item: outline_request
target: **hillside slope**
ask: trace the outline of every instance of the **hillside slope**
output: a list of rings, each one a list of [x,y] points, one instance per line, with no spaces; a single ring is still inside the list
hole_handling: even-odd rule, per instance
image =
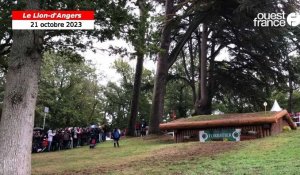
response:
[[[49,153],[33,154],[32,160],[33,164],[33,174],[189,174],[266,174],[300,174],[300,130],[285,132],[279,135],[257,140],[238,142],[212,142],[204,143],[194,142],[175,144],[170,138],[164,137],[147,137],[146,139],[136,138],[122,139],[120,143],[121,148],[113,148],[112,142],[107,141],[106,143],[98,144],[95,150],[89,150],[88,147],[84,147],[71,150]]]

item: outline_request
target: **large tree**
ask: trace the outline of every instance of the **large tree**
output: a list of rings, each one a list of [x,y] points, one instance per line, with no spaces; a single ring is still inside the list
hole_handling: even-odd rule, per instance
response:
[[[108,83],[103,90],[103,96],[102,102],[105,106],[103,108],[107,117],[111,119],[110,123],[113,127],[117,127],[121,129],[124,129],[128,127],[128,121],[130,118],[130,99],[133,89],[132,81],[134,80],[134,70],[126,61],[122,60],[118,60],[114,62],[113,67],[121,77],[118,83],[112,82],[108,82]],[[149,101],[151,96],[150,91],[152,87],[153,73],[147,69],[143,69],[143,72],[141,78],[141,89],[139,97],[139,111],[137,115],[138,119],[142,117],[147,120],[149,119],[150,105]]]
[[[196,1],[191,3],[183,2],[177,2],[170,0],[165,0],[165,13],[161,35],[160,44],[160,50],[158,54],[156,74],[153,95],[150,123],[149,133],[160,133],[159,124],[164,114],[164,99],[166,83],[169,68],[173,65],[186,42],[188,41],[192,33],[198,28],[199,24],[203,22],[205,18],[211,11],[211,3],[205,2],[204,6],[201,5],[202,1],[200,2]],[[181,26],[185,24],[186,18],[190,18],[191,15],[191,19],[186,31],[179,35],[180,36],[177,42],[172,42],[172,36],[176,35],[181,32]],[[171,42],[174,44],[170,51]],[[196,10],[198,6],[200,9]]]
[[[38,89],[38,76],[42,61],[42,50],[44,34],[43,31],[20,30],[14,31],[13,38],[13,42],[8,67],[8,71],[6,79],[6,83],[2,114],[0,126],[0,154],[1,158],[0,163],[1,174],[17,174],[19,175],[31,173],[31,143],[33,130],[34,114],[35,107]],[[25,9],[40,9],[40,1],[36,0],[30,1],[18,1],[25,3]]]
[[[206,24],[203,24],[202,27],[201,38],[201,42],[200,40],[200,36],[198,36],[199,52],[199,63],[200,63],[198,67],[199,71],[198,82],[199,83],[198,88],[198,97],[196,102],[195,103],[195,114],[208,114],[211,112],[210,111],[208,107],[208,102],[209,100],[207,86],[207,53],[208,47],[207,43],[208,33],[208,28]]]
[[[1,59],[10,52],[9,56],[8,71],[6,78],[5,94],[4,98],[2,114],[0,125],[0,170],[1,174],[31,174],[31,148],[32,132],[34,120],[34,113],[38,88],[38,78],[42,60],[43,45],[47,49],[53,47],[57,49],[65,48],[74,49],[78,48],[85,49],[93,43],[89,40],[85,44],[82,40],[84,36],[90,37],[94,36],[100,41],[110,38],[118,34],[119,30],[127,16],[125,6],[127,1],[108,1],[104,0],[90,1],[40,1],[34,0],[30,1],[22,0],[16,1],[0,1],[2,13],[1,20],[6,22],[2,29],[0,37]],[[58,9],[74,9],[72,10],[86,9],[95,10],[95,24],[102,27],[96,27],[94,31],[77,31],[73,30],[65,31],[53,31],[17,30],[11,32],[10,25],[10,14],[12,9]],[[7,45],[3,48],[3,43]],[[7,18],[3,19],[2,16]]]
[[[159,128],[158,128],[160,121],[162,118],[164,112],[163,108],[164,104],[164,99],[166,83],[168,71],[168,57],[169,49],[171,41],[171,33],[172,27],[171,22],[173,18],[174,8],[174,0],[166,0],[165,5],[165,15],[164,24],[161,35],[160,44],[161,51],[158,54],[157,70],[156,71],[155,81],[153,93],[152,107],[151,112],[150,125],[149,132],[152,133],[157,133],[159,132]]]
[[[137,60],[135,72],[133,89],[131,102],[130,113],[128,128],[128,135],[133,136],[134,136],[135,130],[135,125],[138,114],[139,108],[140,94],[141,84],[143,69],[143,64],[147,46],[146,45],[146,39],[148,31],[149,25],[147,20],[149,19],[149,14],[151,6],[149,2],[143,0],[139,0],[135,3],[138,7],[139,11],[139,17],[138,21],[132,30],[129,31],[129,39],[134,47],[135,51],[136,58]]]
[[[207,67],[203,68],[209,71],[205,79],[208,83],[202,82],[198,86],[208,86],[208,91],[198,93],[208,97],[208,103],[211,103],[213,97],[226,97],[235,98],[235,101],[245,102],[243,106],[248,108],[257,109],[260,103],[266,96],[255,102],[255,95],[248,92],[259,92],[258,89],[264,89],[260,92],[267,92],[268,87],[267,84],[271,84],[278,85],[283,80],[282,67],[280,64],[290,42],[297,40],[296,33],[287,27],[283,28],[255,28],[253,24],[253,20],[259,12],[264,12],[268,13],[285,11],[287,14],[296,10],[300,7],[296,0],[288,3],[283,1],[277,2],[268,0],[262,1],[233,1],[216,1],[203,1],[191,2],[194,6],[190,9],[188,5],[179,12],[182,12],[174,18],[180,21],[172,26],[172,48],[168,53],[168,68],[172,66],[184,45],[189,40],[191,35],[196,29],[200,23],[205,22],[212,33],[208,39],[208,47],[211,51],[207,61]],[[224,48],[225,46],[228,51],[232,60],[215,61],[216,54],[220,53],[219,48]],[[152,130],[159,131],[159,121],[164,114],[153,110],[152,117],[155,123],[152,127],[157,128]],[[155,97],[156,93],[154,90],[154,95],[153,106],[157,106],[158,111],[163,111],[163,97],[159,96]],[[202,114],[206,109],[209,113],[210,104],[202,109]],[[164,75],[156,77],[155,83],[159,82]],[[294,37],[288,36],[290,32],[294,33]],[[157,72],[163,71],[157,66]],[[240,87],[248,86],[251,84],[250,88],[242,88]],[[203,69],[198,76],[203,76]],[[176,4],[177,9],[183,6]],[[248,80],[254,83],[245,84]],[[164,89],[161,83],[159,89]],[[218,83],[218,87],[213,85]],[[207,13],[210,17],[206,18]],[[253,106],[250,102],[254,102]],[[168,71],[164,70],[165,74]],[[180,19],[186,19],[181,21]]]

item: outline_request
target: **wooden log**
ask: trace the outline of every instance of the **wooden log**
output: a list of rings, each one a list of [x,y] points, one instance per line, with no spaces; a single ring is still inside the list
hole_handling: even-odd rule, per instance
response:
[[[273,123],[271,127],[271,135],[277,134],[278,126],[280,125],[280,121],[277,123]]]
[[[297,128],[294,123],[293,123],[286,110],[277,113],[273,116],[267,117],[259,117],[239,118],[220,119],[216,120],[196,121],[171,122],[169,123],[160,124],[160,128],[161,130],[182,129],[198,129],[202,128],[204,129],[208,128],[223,127],[244,126],[247,126],[263,124],[269,123],[269,124],[273,123],[277,123],[280,118],[284,117],[284,118],[288,123],[292,129],[296,129]]]
[[[271,117],[266,118],[259,117],[255,117],[257,118],[239,119],[228,119],[207,121],[203,121],[185,122],[181,122],[175,123],[177,122],[171,123],[173,122],[169,123],[160,124],[160,128],[161,130],[178,129],[185,129],[204,128],[214,127],[227,126],[236,126],[251,125],[256,124],[271,123],[275,123],[276,121],[276,119]]]
[[[259,138],[262,138],[262,130],[260,124],[258,127],[258,134]]]
[[[180,133],[179,142],[183,142],[184,138],[183,139],[184,134],[181,129]]]
[[[285,115],[283,119],[286,121],[291,128],[291,129],[296,130],[297,128],[296,124],[294,123],[291,117],[287,114],[288,115]]]

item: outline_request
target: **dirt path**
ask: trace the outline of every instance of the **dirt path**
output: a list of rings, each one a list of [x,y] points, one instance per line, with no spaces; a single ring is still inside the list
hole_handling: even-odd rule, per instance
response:
[[[163,163],[167,164],[174,163],[185,160],[189,161],[190,160],[198,159],[202,157],[213,157],[221,153],[236,149],[237,149],[243,144],[236,142],[210,142],[206,143],[192,142],[181,144],[170,144],[170,147],[169,147],[151,152],[150,156],[146,157],[147,158],[131,160],[127,162],[123,162],[120,164],[115,164],[108,166],[99,165],[93,169],[87,169],[79,171],[62,173],[66,175],[96,174],[109,174],[113,172],[117,174],[122,174],[128,170],[143,166],[151,167],[155,167],[160,165]]]

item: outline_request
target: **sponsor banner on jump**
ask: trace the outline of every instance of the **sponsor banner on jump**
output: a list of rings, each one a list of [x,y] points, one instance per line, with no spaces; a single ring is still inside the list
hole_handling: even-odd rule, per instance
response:
[[[23,11],[12,11],[12,29],[15,30],[94,30],[94,11],[58,11],[60,10],[52,11],[48,11],[40,10],[42,11],[32,10],[27,10]]]
[[[199,138],[200,142],[213,141],[240,141],[241,129],[213,129],[209,130],[205,130],[199,131]]]

